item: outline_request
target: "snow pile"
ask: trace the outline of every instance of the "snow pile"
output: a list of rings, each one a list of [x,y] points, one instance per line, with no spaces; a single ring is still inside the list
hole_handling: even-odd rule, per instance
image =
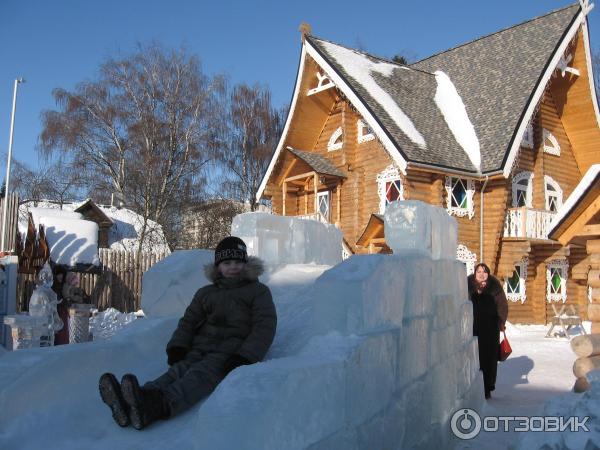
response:
[[[399,70],[411,70],[411,69],[393,64],[380,61],[375,62],[358,52],[335,44],[323,41],[323,45],[327,48],[328,53],[347,71],[349,75],[362,85],[374,100],[377,101],[404,134],[414,143],[422,148],[426,147],[425,139],[415,126],[412,121],[402,110],[388,92],[381,88],[372,75],[373,72],[377,72],[387,77],[391,76],[394,69]]]
[[[572,425],[567,425],[565,430],[561,432],[541,432],[523,434],[519,440],[516,449],[521,450],[548,448],[558,448],[566,450],[595,449],[600,447],[600,424],[598,420],[600,399],[600,371],[596,370],[589,373],[590,386],[589,390],[582,394],[570,393],[558,396],[547,402],[540,416],[562,417],[565,424],[569,418],[578,418],[577,422],[572,421]],[[587,428],[581,428],[581,423]]]
[[[446,73],[440,71],[436,71],[435,76],[437,84],[436,95],[435,93],[434,100],[459,145],[462,147],[474,166],[480,171],[481,169],[481,160],[480,145],[474,128],[469,118],[464,104],[454,85]]]
[[[247,245],[249,254],[259,256],[270,267],[283,264],[318,264],[333,265],[339,263],[342,258],[342,232],[332,224],[326,224],[313,220],[309,220],[286,216],[281,216],[265,213],[250,213],[238,214],[233,220],[231,229],[233,235],[237,236],[244,240]]]
[[[144,273],[142,284],[142,299],[141,306],[146,316],[151,317],[182,316],[196,291],[201,287],[210,283],[205,277],[203,268],[205,264],[212,264],[214,260],[214,252],[209,250],[181,250],[173,253],[167,258],[160,261]]]
[[[76,218],[66,217],[62,217],[56,214],[48,215],[43,214],[38,217],[37,223],[44,226],[46,239],[50,250],[50,257],[53,262],[70,266],[74,266],[78,264],[87,264],[100,265],[98,254],[98,225],[93,222]]]
[[[306,449],[447,448],[453,445],[447,420],[458,407],[481,408],[483,388],[477,362],[477,345],[472,336],[472,305],[467,301],[465,266],[453,259],[434,260],[424,251],[415,251],[400,255],[354,256],[334,267],[324,265],[290,264],[274,269],[261,279],[271,287],[278,314],[278,328],[275,340],[264,362],[239,368],[232,372],[202,404],[167,422],[160,422],[141,433],[116,426],[97,393],[97,377],[109,370],[119,377],[128,372],[136,373],[142,382],[156,377],[166,370],[165,345],[197,286],[204,283],[199,267],[211,252],[175,252],[145,275],[142,305],[155,313],[144,320],[134,321],[109,340],[44,349],[33,349],[10,353],[0,358],[0,410],[8,412],[0,416],[3,449],[61,448],[65,449],[146,448],[233,449]],[[30,433],[41,424],[53,433]],[[326,245],[325,241],[310,239],[312,246]]]

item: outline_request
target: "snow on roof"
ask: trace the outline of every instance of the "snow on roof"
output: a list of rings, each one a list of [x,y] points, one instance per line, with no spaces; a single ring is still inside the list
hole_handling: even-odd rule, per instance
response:
[[[550,225],[550,230],[549,234],[552,234],[555,230],[571,211],[595,180],[600,173],[600,164],[593,164],[588,170],[584,176],[554,217]]]
[[[426,147],[425,139],[415,126],[412,121],[402,110],[388,92],[381,87],[372,76],[372,72],[377,72],[387,77],[391,76],[394,69],[401,70],[412,70],[410,69],[382,61],[375,62],[358,52],[323,40],[323,44],[331,56],[347,71],[349,75],[362,85],[367,91],[381,106],[388,114],[405,135],[409,137],[415,144],[422,148]]]
[[[448,126],[457,141],[461,146],[475,167],[481,172],[481,161],[480,144],[476,133],[474,127],[469,118],[464,104],[454,85],[448,76],[443,71],[436,71],[435,76],[437,84],[437,89],[434,99]]]
[[[46,239],[50,248],[50,254],[51,260],[58,264],[63,264],[69,266],[73,266],[79,264],[88,264],[99,265],[98,248],[98,227],[96,223],[78,218],[62,217],[58,214],[47,216],[39,216],[37,223],[44,225]]]
[[[108,242],[109,248],[117,250],[137,250],[139,238],[143,224],[143,217],[128,208],[119,208],[108,206],[96,205],[114,222],[109,231]],[[42,201],[36,202],[37,206],[31,206],[33,202],[26,203],[20,206],[19,217],[19,229],[22,235],[27,232],[27,212],[31,212],[36,226],[40,223],[37,219],[41,215],[63,218],[82,219],[82,215],[73,211],[91,199],[87,199],[81,202],[63,203],[62,208],[59,204],[49,201]],[[170,251],[161,225],[154,221],[148,219],[147,224],[146,236],[141,250],[156,253]]]

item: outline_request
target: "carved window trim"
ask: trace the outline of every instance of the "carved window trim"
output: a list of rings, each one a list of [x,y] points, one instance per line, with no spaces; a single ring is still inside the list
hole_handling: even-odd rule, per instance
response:
[[[544,178],[545,205],[545,209],[552,212],[551,205],[552,197],[556,198],[555,199],[555,205],[556,209],[554,212],[558,211],[562,205],[563,201],[563,192],[560,186],[551,176],[545,175]],[[549,189],[549,186],[554,189],[555,190]]]
[[[556,260],[549,262],[546,266],[547,288],[547,300],[549,303],[562,301],[564,303],[567,299],[568,262],[567,260]],[[560,277],[561,283],[558,289],[555,287],[552,282],[555,276]]]
[[[357,124],[357,143],[363,143],[375,139],[375,136],[372,131],[368,126],[362,119],[358,119]]]
[[[534,148],[534,141],[533,124],[530,122],[527,126],[522,138],[521,146],[524,147],[532,149]]]
[[[341,149],[343,146],[343,131],[342,127],[338,127],[332,134],[328,142],[328,143],[327,147],[328,151],[333,151]]]
[[[387,183],[390,182],[399,181],[399,200],[404,200],[404,186],[401,178],[399,169],[392,164],[377,175],[378,192],[379,200],[380,200],[379,209],[380,214],[385,214],[385,209],[388,203],[387,198]]]
[[[325,90],[335,86],[335,85],[329,78],[326,74],[321,74],[320,72],[316,72],[316,76],[318,80],[317,86],[307,91],[307,96],[313,95],[317,93]]]
[[[461,262],[465,264],[466,268],[467,276],[473,274],[474,272],[475,265],[477,261],[477,255],[469,250],[464,244],[458,244],[456,252],[456,259]]]
[[[522,171],[513,177],[512,184],[512,203],[513,207],[520,207],[518,203],[519,198],[523,196],[519,192],[523,192],[524,197],[525,201],[525,205],[520,205],[523,207],[532,208],[533,190],[533,182],[534,174],[529,171]],[[525,180],[527,180],[527,185],[520,183]]]
[[[518,284],[517,289],[511,287],[507,278],[504,283],[504,289],[508,300],[514,302],[520,301],[522,305],[526,299],[526,286],[528,263],[528,258],[526,255],[522,260],[515,264],[515,269],[513,272],[513,277],[516,272],[518,279]]]
[[[561,152],[560,144],[555,136],[547,129],[543,129],[543,148],[544,152],[556,156],[560,156]]]
[[[456,177],[446,176],[445,179],[445,187],[447,195],[446,202],[446,208],[449,214],[461,217],[468,216],[471,220],[474,215],[474,205],[473,198],[475,190],[473,180]],[[461,187],[465,190],[466,200],[466,206],[464,207],[453,205],[453,198],[455,203],[458,203],[458,199],[454,195],[454,188]]]

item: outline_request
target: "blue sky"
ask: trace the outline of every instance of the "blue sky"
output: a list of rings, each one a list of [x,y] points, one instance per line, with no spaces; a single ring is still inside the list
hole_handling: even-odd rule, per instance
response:
[[[38,166],[36,147],[41,127],[40,114],[43,110],[56,108],[51,93],[56,86],[70,90],[80,81],[96,78],[98,65],[108,56],[131,52],[137,43],[159,42],[166,47],[183,47],[200,58],[204,71],[209,74],[228,73],[232,82],[262,83],[271,89],[275,106],[287,105],[291,98],[298,64],[300,47],[299,24],[304,21],[311,25],[314,35],[385,57],[400,53],[416,60],[573,3],[567,0],[404,1],[324,1],[305,0],[301,2],[272,1],[110,0],[95,1],[73,0],[0,0],[0,180],[5,176],[14,78],[21,76],[27,80],[19,89],[12,156],[34,167]],[[595,8],[589,16],[592,50],[600,50],[600,8]]]

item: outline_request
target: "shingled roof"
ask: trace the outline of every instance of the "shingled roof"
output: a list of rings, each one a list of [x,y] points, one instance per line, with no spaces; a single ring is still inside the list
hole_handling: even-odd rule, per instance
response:
[[[287,146],[287,150],[305,162],[316,172],[320,174],[337,176],[338,177],[344,178],[347,177],[326,158],[315,153],[298,150]]]
[[[311,36],[307,37],[307,41],[344,81],[364,105],[392,141],[404,159],[411,163],[418,163],[472,173],[489,173],[502,169],[516,135],[517,129],[551,59],[580,10],[579,4],[570,6],[481,38],[407,66],[400,65]],[[457,125],[448,125],[448,114],[444,114],[434,99],[440,84],[440,72],[446,74],[454,85],[465,109],[478,143],[469,149],[460,135],[465,130],[457,130]],[[481,168],[473,156],[473,147],[480,152]],[[372,83],[365,74],[369,75],[376,85]]]

